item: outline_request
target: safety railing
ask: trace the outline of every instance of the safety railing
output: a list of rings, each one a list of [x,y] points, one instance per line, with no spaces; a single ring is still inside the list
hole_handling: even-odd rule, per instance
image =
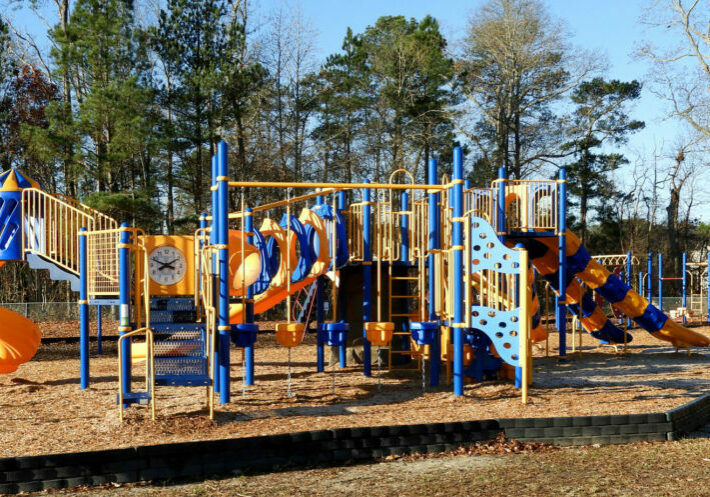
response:
[[[194,240],[193,239],[194,247],[193,253],[194,255],[193,266],[194,296],[194,302],[198,317],[201,316],[200,308],[203,303],[201,294],[203,283],[201,279],[209,274],[204,272],[202,266],[202,260],[204,256],[202,252],[203,248],[209,245],[209,239],[211,231],[211,228],[207,227],[205,228],[200,228],[195,231]]]
[[[93,230],[106,230],[118,228],[118,222],[109,216],[80,202],[73,198],[60,193],[54,193],[53,196],[62,201],[74,207],[91,216],[94,220]]]
[[[121,231],[116,229],[87,232],[87,292],[90,299],[103,296],[114,296],[119,294],[119,268],[118,249]]]
[[[133,230],[131,250],[134,254],[134,310],[136,323],[144,323],[143,327],[121,334],[118,340],[118,379],[124,378],[123,369],[123,354],[124,350],[123,341],[129,340],[138,335],[145,334],[145,387],[150,397],[151,419],[156,420],[155,385],[155,372],[154,339],[150,321],[150,301],[148,259],[147,251],[143,243],[144,233],[140,230]],[[123,422],[123,387],[119,382],[118,394],[119,418]],[[140,232],[143,236],[138,236]],[[142,260],[142,264],[137,263]]]
[[[399,239],[397,235],[398,230],[392,225],[398,218],[392,214],[392,207],[390,203],[379,198],[374,204],[372,215],[373,215],[373,220],[372,224],[374,236],[373,259],[383,261],[394,261],[399,255]],[[380,197],[380,192],[377,192],[377,196]]]
[[[353,203],[349,206],[348,227],[348,247],[351,261],[356,262],[362,262],[364,259],[364,219],[366,202]]]
[[[200,305],[204,312],[205,326],[205,335],[207,355],[207,362],[206,369],[210,378],[210,383],[207,389],[207,400],[210,419],[214,419],[214,372],[213,361],[215,357],[216,349],[217,323],[217,298],[215,294],[215,287],[211,284],[212,268],[215,267],[219,268],[219,265],[213,264],[219,254],[216,247],[207,244],[206,239],[197,252],[199,269],[198,278],[199,284],[195,295],[199,295]],[[201,235],[208,237],[205,231]]]
[[[497,196],[497,191],[503,181],[505,183],[506,205],[506,229],[511,230],[527,231],[550,230],[556,230],[558,222],[558,182],[553,180],[543,181],[519,180],[498,180],[494,182],[495,191],[493,195]]]
[[[75,274],[79,274],[79,246],[77,236],[80,228],[85,227],[89,232],[107,229],[115,229],[119,226],[116,221],[105,215],[73,200],[67,202],[66,197],[53,195],[38,189],[29,188],[22,190],[23,252],[33,252],[49,260],[56,265],[69,272]]]
[[[485,219],[495,228],[495,220],[496,222],[495,210],[496,206],[494,193],[494,189],[490,188],[470,188],[464,191],[464,214],[471,215]]]
[[[628,260],[628,254],[612,254],[608,255],[595,255],[591,258],[601,265],[606,267],[611,266],[619,266],[626,267]],[[631,257],[631,266],[639,266],[641,256],[633,255]]]

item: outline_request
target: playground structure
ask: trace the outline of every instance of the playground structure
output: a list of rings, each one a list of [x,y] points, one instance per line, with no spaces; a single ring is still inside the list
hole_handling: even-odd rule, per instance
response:
[[[671,319],[678,320],[683,322],[710,323],[710,316],[708,315],[710,288],[707,275],[708,261],[689,262],[687,253],[681,253],[680,275],[670,276],[665,271],[663,254],[633,254],[629,251],[627,254],[597,255],[591,257],[608,270],[618,275],[640,295],[650,302],[654,302],[661,311],[667,309]],[[667,287],[663,282],[676,282],[678,295],[666,295]],[[615,311],[615,317],[620,319],[620,314]]]
[[[157,386],[204,386],[211,417],[215,392],[221,403],[231,402],[230,343],[243,351],[244,386],[254,383],[254,347],[260,330],[254,317],[285,301],[287,322],[276,325],[276,340],[289,352],[303,340],[309,309],[316,308],[317,371],[324,371],[326,347],[337,347],[343,368],[348,335],[354,332],[363,340],[363,374],[372,375],[372,346],[388,350],[386,368],[406,367],[427,372],[429,386],[439,385],[442,367],[456,395],[462,395],[466,377],[481,380],[500,371],[513,376],[525,402],[531,377],[530,342],[545,340],[547,332],[540,324],[540,302],[534,292],[532,265],[557,294],[556,317],[560,356],[566,355],[567,312],[580,316],[580,322],[594,337],[609,343],[626,343],[632,338],[609,319],[582,285],[588,286],[658,338],[680,347],[710,345],[707,337],[681,327],[631,289],[631,270],[626,283],[591,258],[575,235],[566,229],[566,171],[553,181],[507,180],[503,169],[489,189],[464,185],[462,150],[455,148],[452,180],[439,181],[436,159],[428,163],[428,184],[417,184],[407,170],[394,171],[386,183],[253,183],[228,180],[227,145],[220,142],[212,167],[212,213],[200,216],[200,227],[193,236],[148,235],[65,197],[48,194],[16,170],[2,176],[2,260],[26,260],[33,268],[48,269],[54,279],[66,279],[79,294],[81,388],[89,386],[88,305],[117,305],[119,309],[119,406],[149,405],[154,418]],[[286,199],[262,206],[245,206],[243,191],[248,188],[281,188]],[[137,391],[131,381],[133,367],[145,368],[145,388]],[[352,297],[357,292],[362,300],[361,322],[354,326]],[[241,193],[239,211],[228,212],[230,187]],[[40,342],[19,355],[17,364],[30,359]],[[19,323],[13,330],[32,332],[29,325]],[[297,295],[307,299],[296,306]]]

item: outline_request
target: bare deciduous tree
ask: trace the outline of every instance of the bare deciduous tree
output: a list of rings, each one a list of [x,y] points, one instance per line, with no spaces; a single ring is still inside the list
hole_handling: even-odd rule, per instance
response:
[[[567,93],[595,70],[600,69],[599,59],[571,46],[562,24],[550,17],[542,2],[535,0],[489,0],[471,17],[459,64],[460,83],[467,98],[469,111],[473,117],[473,128],[461,129],[479,150],[485,164],[491,169],[506,165],[512,178],[523,178],[548,160],[561,156],[556,146],[561,134],[557,132],[560,124],[551,111],[550,104]]]

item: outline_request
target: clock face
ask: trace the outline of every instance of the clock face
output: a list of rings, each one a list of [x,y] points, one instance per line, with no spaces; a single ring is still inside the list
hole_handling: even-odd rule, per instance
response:
[[[154,249],[149,255],[149,274],[151,279],[155,282],[161,285],[172,285],[177,283],[183,279],[186,273],[187,266],[185,257],[181,251],[175,247],[168,245],[164,245]]]

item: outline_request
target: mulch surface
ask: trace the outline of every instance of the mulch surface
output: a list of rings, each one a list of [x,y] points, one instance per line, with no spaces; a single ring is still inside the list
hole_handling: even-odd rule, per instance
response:
[[[609,347],[599,348],[596,341],[586,334],[582,339],[582,356],[569,352],[566,360],[560,363],[554,345],[558,337],[552,334],[548,358],[543,344],[535,346],[534,380],[528,405],[522,405],[519,391],[507,380],[466,384],[464,397],[453,396],[444,371],[441,387],[423,389],[420,371],[382,371],[378,378],[374,365],[372,378],[362,376],[362,365],[350,364],[344,369],[328,365],[326,372],[316,373],[316,336],[308,335],[305,342],[292,350],[291,371],[293,397],[287,395],[287,351],[276,344],[273,334],[260,334],[256,347],[255,386],[245,387],[241,381],[243,371],[240,351],[232,350],[232,403],[223,406],[216,402],[215,421],[208,420],[205,388],[157,388],[158,420],[152,421],[146,408],[132,407],[125,411],[125,422],[120,424],[116,405],[117,381],[116,341],[105,341],[103,355],[98,356],[92,343],[91,386],[86,392],[79,389],[78,343],[44,344],[32,361],[21,366],[15,373],[0,376],[0,409],[3,414],[3,429],[0,433],[0,457],[92,450],[184,441],[243,437],[329,428],[456,421],[498,418],[589,415],[661,412],[676,407],[710,391],[710,349],[692,349],[690,354],[679,352],[637,329],[627,355],[621,355]],[[535,446],[500,440],[462,449],[494,454],[501,450],[522,451],[538,450]],[[43,323],[44,336],[77,336],[78,324]],[[134,389],[142,387],[142,367],[134,367]],[[115,334],[115,323],[105,322],[105,334]],[[694,329],[710,336],[710,327]],[[568,346],[572,344],[572,335],[567,335]],[[269,323],[261,329],[274,329]]]

